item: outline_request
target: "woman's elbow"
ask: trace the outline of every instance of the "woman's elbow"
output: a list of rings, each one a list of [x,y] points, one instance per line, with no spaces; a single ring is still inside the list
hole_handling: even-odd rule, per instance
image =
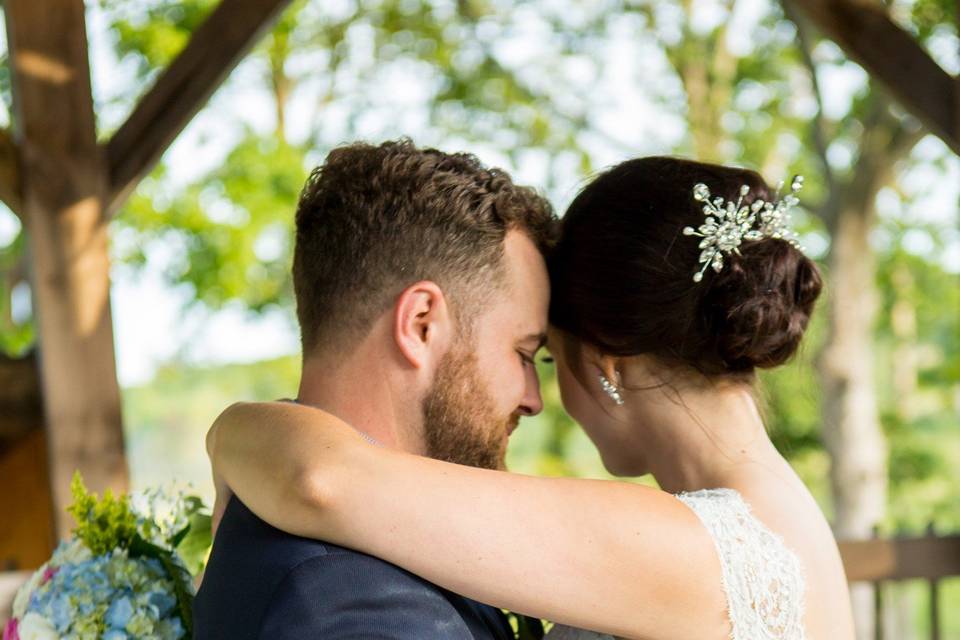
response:
[[[289,489],[295,497],[299,505],[314,513],[322,513],[327,512],[334,508],[337,493],[334,488],[332,474],[308,465],[294,472],[291,477]]]

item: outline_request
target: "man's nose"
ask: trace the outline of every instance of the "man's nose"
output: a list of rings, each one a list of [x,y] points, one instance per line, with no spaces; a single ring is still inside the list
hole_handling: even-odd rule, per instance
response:
[[[525,394],[521,401],[519,408],[519,414],[527,416],[533,416],[539,414],[543,409],[543,401],[541,396],[539,379],[536,372],[532,372],[532,377],[528,379],[526,386]]]

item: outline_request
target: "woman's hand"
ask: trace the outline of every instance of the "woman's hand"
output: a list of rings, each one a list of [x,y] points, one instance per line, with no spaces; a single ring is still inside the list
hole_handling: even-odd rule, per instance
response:
[[[227,504],[233,494],[229,487],[217,469],[216,462],[213,453],[215,446],[216,438],[218,427],[215,423],[208,432],[206,439],[206,450],[211,462],[211,468],[215,492],[215,499],[212,512],[211,534],[214,538]]]

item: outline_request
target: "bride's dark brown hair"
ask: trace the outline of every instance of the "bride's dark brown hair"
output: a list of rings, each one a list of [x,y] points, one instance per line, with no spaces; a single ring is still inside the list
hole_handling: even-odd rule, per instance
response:
[[[796,352],[822,287],[821,275],[815,263],[786,241],[772,238],[743,242],[740,255],[725,256],[722,271],[707,270],[701,283],[695,283],[691,276],[699,270],[700,238],[683,235],[684,226],[698,227],[705,219],[701,204],[692,198],[694,184],[705,183],[713,195],[736,201],[742,184],[751,187],[746,201],[775,199],[775,195],[757,172],[669,157],[649,157],[626,161],[598,176],[576,197],[563,218],[561,238],[550,260],[552,291],[550,323],[609,356],[652,355],[666,365],[685,365],[710,378],[726,377],[751,378],[757,368],[770,368],[784,363]]]

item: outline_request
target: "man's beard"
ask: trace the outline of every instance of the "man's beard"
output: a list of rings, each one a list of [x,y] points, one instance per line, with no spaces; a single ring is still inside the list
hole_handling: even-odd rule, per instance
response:
[[[507,436],[520,418],[516,413],[505,417],[498,413],[493,400],[479,373],[475,354],[465,350],[454,349],[444,357],[437,370],[435,381],[423,402],[424,432],[428,456],[435,459],[487,469],[504,469]]]

